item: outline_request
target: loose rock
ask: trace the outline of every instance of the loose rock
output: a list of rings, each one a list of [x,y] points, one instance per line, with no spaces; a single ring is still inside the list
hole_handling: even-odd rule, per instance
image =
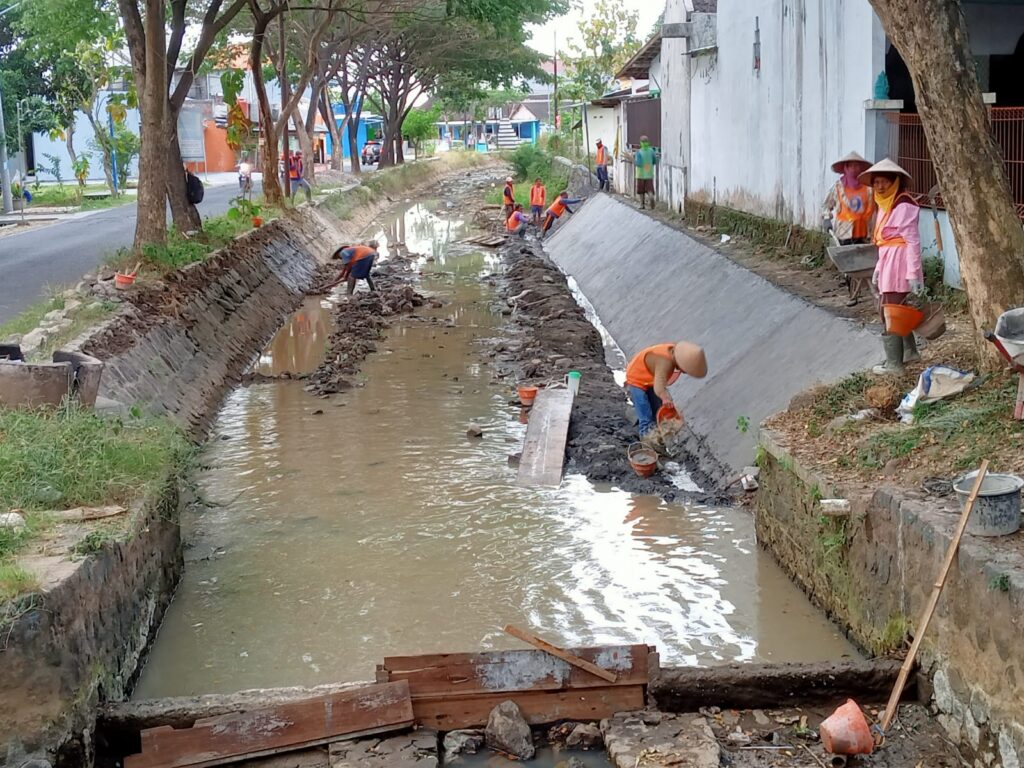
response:
[[[535,754],[532,733],[518,706],[512,701],[504,701],[491,711],[485,733],[485,740],[488,747],[524,760],[532,759]]]
[[[477,425],[471,425],[467,430],[466,434],[468,438],[474,439],[478,439],[483,437],[484,433],[483,429]]]
[[[475,754],[485,745],[485,732],[478,730],[459,730],[446,733],[443,743],[445,758],[461,754]]]
[[[571,749],[580,749],[587,750],[599,748],[603,746],[603,738],[599,729],[595,724],[588,723],[577,725],[570,734],[566,740],[566,746]]]

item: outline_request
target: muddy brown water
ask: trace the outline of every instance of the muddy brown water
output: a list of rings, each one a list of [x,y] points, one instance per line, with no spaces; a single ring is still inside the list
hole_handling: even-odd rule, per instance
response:
[[[499,335],[503,318],[490,312],[494,288],[481,278],[501,269],[496,258],[457,243],[465,224],[447,216],[444,204],[407,206],[375,234],[384,243],[402,239],[412,252],[424,254],[421,290],[442,296],[446,305],[396,322],[363,366],[360,387],[325,400],[310,396],[296,380],[239,388],[227,398],[205,451],[197,481],[211,504],[183,520],[187,567],[134,694],[138,698],[236,691],[249,688],[370,680],[384,655],[522,647],[500,629],[516,623],[563,645],[647,642],[658,646],[663,664],[713,664],[748,660],[815,661],[857,652],[756,545],[752,517],[743,510],[694,507],[594,486],[581,476],[568,476],[559,489],[519,488],[506,457],[519,450],[525,432],[508,383],[492,382],[482,343]],[[256,364],[263,373],[309,372],[322,360],[330,325],[330,299],[310,299],[290,318]],[[470,424],[482,425],[484,438],[472,441],[465,433]]]

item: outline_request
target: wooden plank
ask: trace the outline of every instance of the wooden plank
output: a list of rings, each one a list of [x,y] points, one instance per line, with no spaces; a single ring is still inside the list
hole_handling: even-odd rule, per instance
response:
[[[559,486],[561,482],[573,396],[568,389],[545,389],[538,393],[531,410],[518,473],[517,484],[521,486]]]
[[[242,713],[219,716],[183,729],[163,727],[143,731],[141,737],[143,752],[125,759],[125,768],[177,768],[221,765],[256,756],[303,748],[345,738],[411,727],[415,718],[407,681],[395,681],[278,705]]]
[[[413,699],[434,694],[457,695],[482,693],[504,690],[510,691],[576,689],[608,686],[606,682],[542,651],[532,649],[463,654],[442,654],[417,657],[389,657],[383,661],[390,680],[408,679]],[[649,679],[650,649],[645,645],[569,649],[574,655],[615,672],[621,685],[646,685]]]
[[[618,678],[615,674],[593,663],[555,646],[539,637],[511,625],[505,625],[504,632],[534,646],[543,651],[608,682],[614,684]]]
[[[532,725],[543,725],[565,720],[598,720],[610,717],[617,712],[641,710],[645,705],[644,686],[633,686],[613,686],[578,690],[512,692],[488,694],[467,698],[413,699],[413,709],[417,723],[421,726],[445,731],[485,726],[492,709],[504,701],[513,700],[519,707],[527,721]]]

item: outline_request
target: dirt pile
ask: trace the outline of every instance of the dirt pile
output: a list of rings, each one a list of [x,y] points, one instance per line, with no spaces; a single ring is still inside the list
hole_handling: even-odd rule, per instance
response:
[[[329,356],[321,366],[309,376],[305,390],[322,397],[326,397],[353,387],[351,379],[357,372],[365,357],[376,350],[376,341],[382,337],[391,317],[410,313],[427,301],[413,288],[407,263],[401,259],[386,263],[373,271],[376,292],[358,292],[339,303],[333,314],[334,328],[329,341],[330,349]]]
[[[692,495],[700,501],[719,501],[719,494],[685,494],[672,484],[663,471],[648,479],[638,477],[629,465],[626,454],[628,446],[637,440],[635,425],[627,421],[628,401],[607,363],[600,334],[577,303],[564,277],[534,243],[517,241],[500,249],[507,269],[500,291],[511,312],[508,339],[494,343],[493,352],[499,376],[519,382],[543,384],[559,381],[571,370],[582,373],[580,391],[575,400],[569,431],[567,471],[581,472],[594,482],[609,483],[631,492],[659,495],[667,499]],[[715,487],[708,477],[694,478],[703,488]]]

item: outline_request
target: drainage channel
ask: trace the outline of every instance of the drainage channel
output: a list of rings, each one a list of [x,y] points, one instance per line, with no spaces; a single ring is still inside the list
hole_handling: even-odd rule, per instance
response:
[[[506,384],[492,381],[482,342],[502,335],[503,318],[492,311],[495,289],[487,277],[502,269],[497,259],[458,242],[467,227],[436,204],[407,205],[370,234],[423,255],[420,291],[440,297],[445,306],[397,320],[362,367],[359,387],[324,400],[307,394],[301,381],[281,380],[234,390],[221,410],[196,479],[210,504],[185,518],[186,570],[135,692],[135,698],[231,692],[243,689],[369,680],[382,656],[519,647],[500,628],[509,622],[568,646],[645,642],[658,646],[663,665],[708,665],[747,660],[818,661],[857,653],[755,543],[753,521],[743,510],[689,506],[593,485],[581,476],[567,476],[559,489],[519,488],[507,456],[519,450],[525,430]],[[317,366],[325,352],[334,298],[308,300],[286,323],[256,364],[264,374],[304,373]],[[470,423],[483,427],[484,439],[467,438]]]

